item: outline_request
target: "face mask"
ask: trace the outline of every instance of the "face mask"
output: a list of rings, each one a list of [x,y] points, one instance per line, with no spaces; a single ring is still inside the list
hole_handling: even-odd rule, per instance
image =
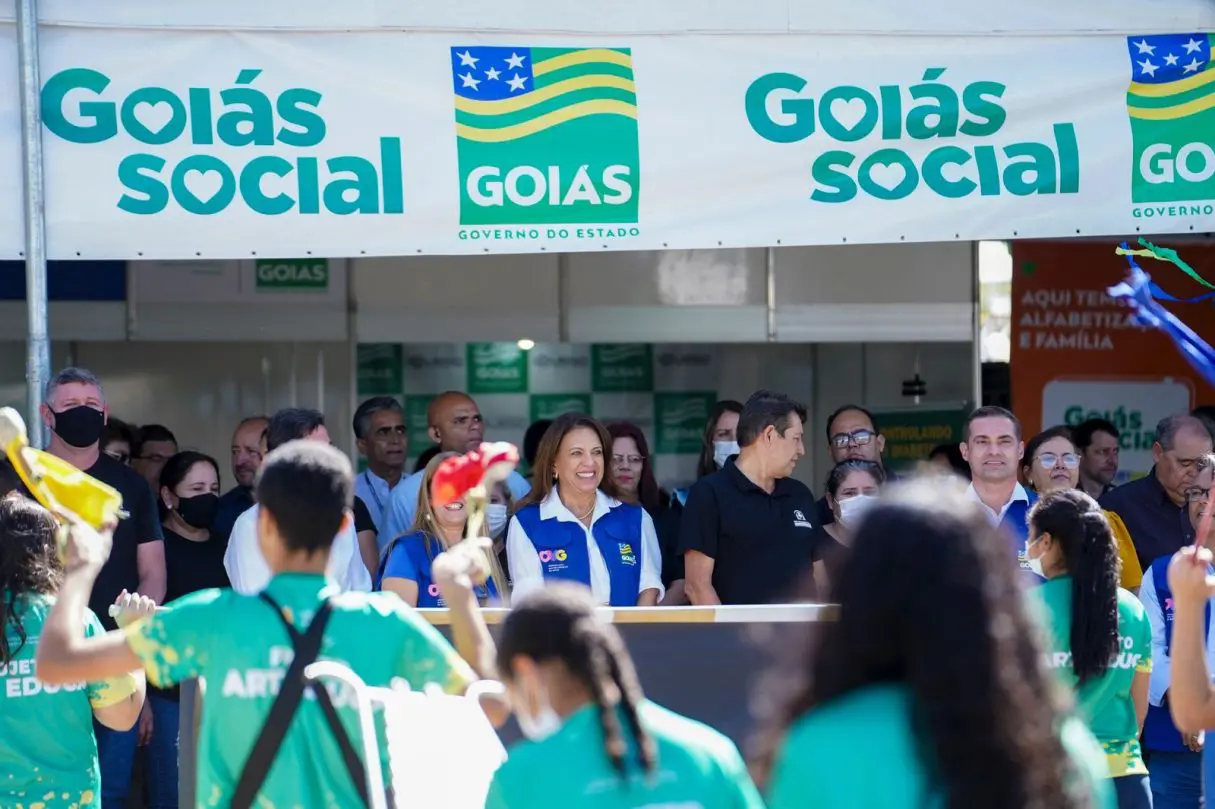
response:
[[[1046,578],[1044,573],[1042,559],[1041,557],[1028,559],[1028,564],[1029,568],[1033,573],[1042,578]]]
[[[846,527],[855,527],[866,511],[876,503],[877,499],[874,495],[859,495],[838,502],[840,514],[840,523]]]
[[[490,538],[496,538],[501,535],[507,524],[508,517],[507,512],[507,506],[504,504],[495,504],[491,503],[486,506],[486,524]]]
[[[735,441],[721,441],[713,443],[714,451],[714,460],[718,468],[722,468],[729,457],[738,454],[740,450],[739,444]]]
[[[521,732],[525,737],[532,741],[541,741],[555,734],[562,726],[563,720],[553,709],[546,698],[541,697],[541,707],[536,715],[532,716],[521,710],[515,712],[515,716]]]
[[[187,525],[200,529],[209,528],[214,521],[219,507],[219,497],[213,493],[205,493],[191,497],[180,499],[176,511]]]
[[[81,405],[55,413],[55,423],[52,429],[65,443],[77,448],[89,447],[99,442],[104,426],[104,413],[86,405]]]

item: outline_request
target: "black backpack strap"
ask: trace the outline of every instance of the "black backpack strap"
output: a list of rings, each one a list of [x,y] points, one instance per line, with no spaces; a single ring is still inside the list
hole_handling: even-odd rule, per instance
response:
[[[275,614],[283,623],[291,639],[294,651],[293,659],[284,677],[266,720],[245,763],[230,804],[233,809],[250,809],[260,790],[279,751],[309,684],[304,678],[304,669],[318,659],[325,627],[331,614],[331,603],[324,601],[304,634],[300,633],[284,616],[281,608],[273,598],[263,592],[259,597],[273,608]],[[365,771],[336,712],[326,688],[314,686],[313,691],[329,725],[337,740],[347,768],[363,806],[369,806]]]

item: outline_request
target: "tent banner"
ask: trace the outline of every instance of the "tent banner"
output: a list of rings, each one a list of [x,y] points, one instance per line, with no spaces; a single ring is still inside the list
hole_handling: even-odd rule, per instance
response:
[[[50,257],[64,259],[319,257],[675,249],[1062,237],[1209,230],[1215,219],[1215,86],[1208,33],[1073,36],[639,35],[593,36],[455,33],[144,30],[52,26],[41,33],[41,94]],[[0,257],[17,258],[22,248],[22,146],[16,71],[8,71],[0,95]],[[17,65],[15,30],[0,26],[0,59]]]

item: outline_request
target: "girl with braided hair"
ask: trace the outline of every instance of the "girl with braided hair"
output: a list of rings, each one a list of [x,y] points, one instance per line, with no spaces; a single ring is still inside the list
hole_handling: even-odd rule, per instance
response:
[[[1079,712],[1104,748],[1120,809],[1151,809],[1153,800],[1139,739],[1147,712],[1152,661],[1152,630],[1145,608],[1132,593],[1119,588],[1120,564],[1118,546],[1104,512],[1092,498],[1080,489],[1068,488],[1047,492],[1033,507],[1028,515],[1030,533],[1027,548],[1030,566],[1048,581],[1035,593],[1045,602],[1049,642],[1047,660],[1076,692]]]
[[[637,807],[679,806],[688,809],[763,809],[763,802],[734,743],[716,731],[645,700],[630,658],[616,629],[598,616],[590,590],[577,584],[554,583],[519,600],[504,621],[498,647],[498,669],[509,691],[520,729],[529,740],[516,745],[494,778],[486,805],[487,809],[633,809]]]

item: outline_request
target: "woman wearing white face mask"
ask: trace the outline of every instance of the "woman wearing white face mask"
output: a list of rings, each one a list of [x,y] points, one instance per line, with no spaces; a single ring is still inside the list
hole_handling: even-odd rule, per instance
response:
[[[396,538],[386,547],[375,577],[375,589],[394,593],[411,606],[419,608],[446,607],[431,573],[431,566],[435,557],[464,539],[467,514],[462,500],[439,509],[433,508],[430,495],[432,481],[439,466],[457,453],[440,453],[426,465],[420,488],[415,520],[410,532]],[[496,553],[489,553],[489,563],[493,578],[477,590],[478,600],[484,605],[501,601],[493,581],[506,582],[506,577]],[[487,512],[487,523],[492,522]]]
[[[707,420],[697,464],[696,480],[720,470],[730,458],[738,454],[740,450],[737,440],[737,427],[743,408],[742,403],[734,400],[721,400],[714,405]],[[663,555],[663,582],[667,589],[661,605],[677,606],[690,604],[685,592],[683,554],[678,551],[677,544],[679,525],[690,487],[673,490],[669,499],[669,508],[665,510],[661,518],[655,518]]]
[[[556,584],[521,598],[504,621],[498,644],[498,666],[525,741],[513,746],[508,759],[496,772],[486,803],[486,809],[630,809],[641,806],[697,807],[701,809],[762,809],[764,804],[735,745],[720,732],[659,707],[644,697],[631,660],[615,627],[598,616],[588,589],[575,584]]]
[[[829,473],[826,483],[826,500],[834,518],[833,522],[818,526],[815,531],[826,536],[816,537],[817,547],[824,548],[821,559],[814,563],[814,576],[818,595],[823,598],[829,593],[831,584],[836,578],[839,564],[852,543],[852,537],[863,514],[876,502],[886,479],[884,468],[873,462],[849,458],[837,464]]]

